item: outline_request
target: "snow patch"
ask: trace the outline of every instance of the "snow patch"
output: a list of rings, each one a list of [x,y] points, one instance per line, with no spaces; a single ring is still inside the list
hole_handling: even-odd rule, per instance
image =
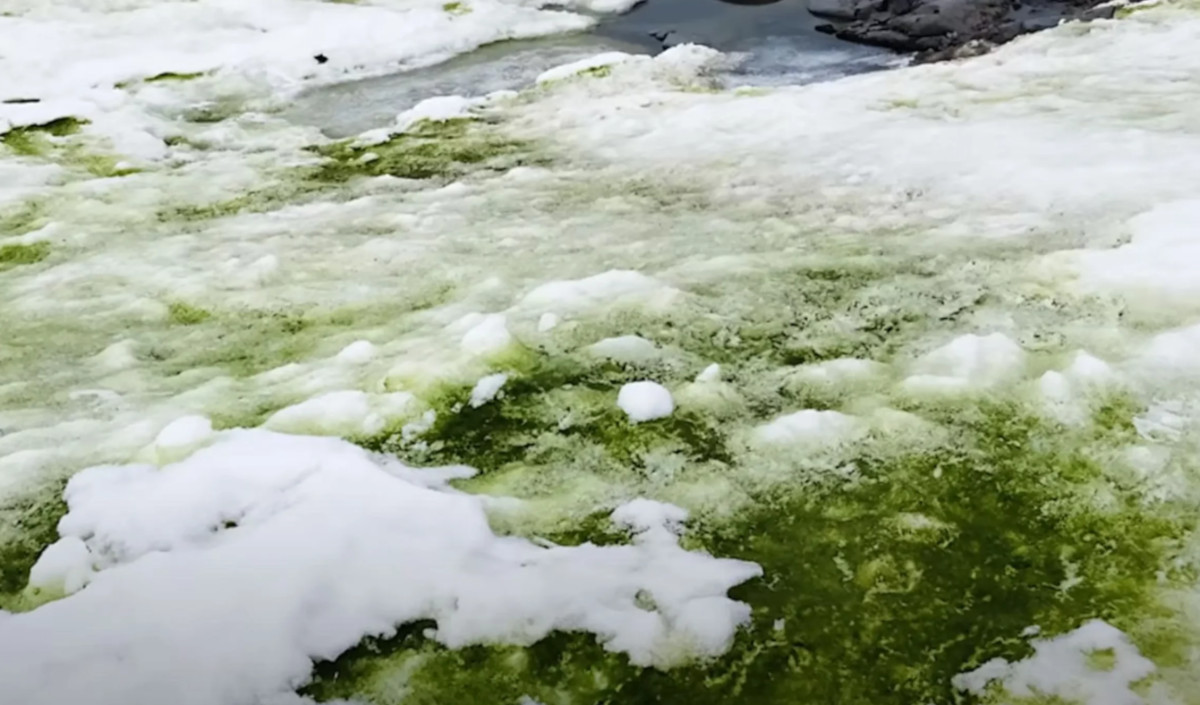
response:
[[[856,433],[861,427],[860,421],[854,417],[835,411],[806,409],[782,416],[756,429],[755,434],[759,440],[768,444],[824,443],[839,442]]]
[[[502,388],[508,380],[508,375],[503,373],[498,373],[483,377],[476,384],[472,390],[470,395],[469,404],[472,408],[476,408],[480,407],[496,398]]]
[[[1143,656],[1123,632],[1101,620],[1092,620],[1073,631],[1050,639],[1036,639],[1031,642],[1035,652],[1031,657],[1015,663],[999,658],[986,662],[979,669],[953,677],[953,685],[960,690],[982,696],[991,683],[999,683],[1007,694],[1021,698],[1044,697],[1049,696],[1088,705],[1138,705],[1144,702],[1142,697],[1133,690],[1133,685],[1155,673],[1155,664]],[[1089,661],[1089,656],[1098,652],[1110,653],[1110,663],[1104,668],[1096,668]]]
[[[726,598],[727,589],[761,573],[756,565],[682,550],[664,525],[681,514],[641,503],[617,509],[616,518],[655,538],[626,546],[547,547],[491,533],[481,498],[411,484],[358,448],[337,439],[283,435],[261,430],[235,430],[183,461],[160,470],[152,466],[102,466],[73,477],[65,494],[70,510],[59,528],[64,538],[39,567],[39,580],[78,583],[76,569],[84,563],[81,541],[102,566],[85,589],[35,611],[0,618],[0,678],[7,698],[28,705],[125,705],[136,702],[178,702],[183,692],[189,705],[226,705],[284,697],[308,677],[313,660],[333,658],[369,634],[390,634],[396,625],[424,618],[438,622],[430,636],[451,649],[477,643],[529,644],[556,630],[586,631],[639,666],[668,665],[682,656],[717,656],[727,648],[737,627],[749,618],[749,606]],[[655,610],[640,608],[638,593],[653,595]]]
[[[1022,348],[1009,337],[1000,332],[984,336],[969,334],[961,336],[919,358],[912,367],[913,375],[904,380],[904,386],[913,391],[951,391],[970,388],[987,388],[1015,379],[1024,368],[1026,355]]]
[[[637,423],[669,417],[674,411],[675,405],[670,391],[658,383],[650,381],[640,381],[626,384],[619,391],[617,405],[624,412],[632,423]]]

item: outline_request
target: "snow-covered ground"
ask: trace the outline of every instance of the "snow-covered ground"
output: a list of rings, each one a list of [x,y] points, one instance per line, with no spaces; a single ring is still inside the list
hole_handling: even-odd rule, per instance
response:
[[[494,41],[582,30],[625,3],[367,1],[17,2],[0,17],[0,694],[24,705],[231,705],[305,702],[940,702],[1197,703],[1196,520],[1200,346],[1200,51],[1200,7],[1184,1],[1024,38],[987,57],[795,87],[719,90],[712,77],[732,60],[704,47],[680,46],[655,57],[610,54],[546,73],[519,91],[424,102],[388,128],[338,142],[293,119],[288,102],[305,88],[430,64]]]

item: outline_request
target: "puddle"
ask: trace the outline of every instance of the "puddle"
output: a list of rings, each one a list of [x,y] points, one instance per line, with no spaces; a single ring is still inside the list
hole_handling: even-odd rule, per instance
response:
[[[299,96],[290,112],[296,121],[317,125],[332,137],[343,137],[388,124],[399,113],[426,98],[439,95],[475,95],[527,86],[546,69],[608,51],[653,54],[680,43],[697,43],[742,56],[740,64],[727,75],[730,86],[802,84],[896,66],[899,57],[887,51],[849,44],[814,31],[821,21],[807,12],[803,0],[650,0],[624,15],[607,18],[591,33],[535,40],[499,42],[433,67],[319,88]]]

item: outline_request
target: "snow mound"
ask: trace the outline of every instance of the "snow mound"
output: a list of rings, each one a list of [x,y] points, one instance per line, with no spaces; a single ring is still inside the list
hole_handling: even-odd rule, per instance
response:
[[[682,656],[720,655],[750,608],[724,596],[729,588],[761,573],[757,565],[684,551],[662,524],[681,520],[679,513],[636,504],[616,510],[614,518],[637,533],[654,535],[626,546],[544,547],[491,533],[481,498],[406,481],[401,472],[342,440],[235,429],[186,460],[159,470],[153,466],[100,466],[73,477],[65,494],[70,510],[59,527],[64,538],[46,553],[36,578],[75,586],[93,563],[101,568],[82,591],[31,612],[0,617],[0,677],[7,699],[26,705],[172,703],[191,705],[231,705],[285,697],[307,678],[313,660],[333,658],[369,634],[389,634],[397,625],[419,619],[437,620],[431,637],[452,648],[482,642],[532,643],[554,630],[590,631],[611,651],[624,653],[637,665],[666,665]],[[638,593],[653,595],[654,611],[638,607]]]
[[[268,418],[264,425],[273,430],[324,435],[350,435],[379,433],[390,421],[402,418],[410,412],[414,397],[410,394],[401,392],[375,395],[356,390],[346,390],[326,393],[300,403],[281,409]]]
[[[674,411],[676,405],[669,390],[657,383],[649,381],[640,381],[624,385],[619,392],[617,404],[625,412],[632,423],[637,423],[669,417]]]
[[[768,444],[791,444],[809,442],[835,442],[840,441],[851,435],[861,427],[859,421],[853,417],[836,411],[826,411],[807,409],[779,417],[755,430],[757,439]]]
[[[1101,620],[1092,620],[1073,631],[1054,638],[1033,641],[1034,655],[1015,664],[999,658],[989,661],[976,670],[956,676],[953,680],[955,688],[979,695],[993,682],[999,682],[1009,695],[1021,698],[1048,697],[1093,705],[1132,705],[1145,702],[1131,686],[1155,672],[1154,663],[1143,657],[1123,632]],[[1102,651],[1110,656],[1111,664],[1096,665],[1089,662],[1089,657]]]
[[[472,390],[470,397],[469,403],[472,408],[476,408],[480,407],[496,398],[502,388],[508,380],[508,375],[503,373],[498,373],[483,377],[476,384]]]
[[[948,391],[969,388],[987,388],[1010,381],[1020,374],[1025,364],[1026,352],[1015,342],[1000,332],[984,336],[969,334],[958,337],[918,359],[913,367],[914,375],[905,380],[904,385],[912,391]]]

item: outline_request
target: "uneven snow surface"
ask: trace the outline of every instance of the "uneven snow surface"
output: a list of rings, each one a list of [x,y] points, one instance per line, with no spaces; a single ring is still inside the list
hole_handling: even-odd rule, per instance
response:
[[[1200,704],[1196,510],[1200,489],[1200,277],[1200,5],[1181,0],[1025,37],[987,56],[799,87],[725,91],[712,79],[732,58],[689,44],[649,57],[610,53],[550,71],[518,92],[449,96],[397,107],[395,119],[342,142],[288,118],[291,99],[342,81],[418,68],[504,40],[582,31],[629,1],[8,0],[0,13],[0,700],[27,705],[296,705],[300,703],[836,703],[844,705],[977,702],[1178,705]]]

